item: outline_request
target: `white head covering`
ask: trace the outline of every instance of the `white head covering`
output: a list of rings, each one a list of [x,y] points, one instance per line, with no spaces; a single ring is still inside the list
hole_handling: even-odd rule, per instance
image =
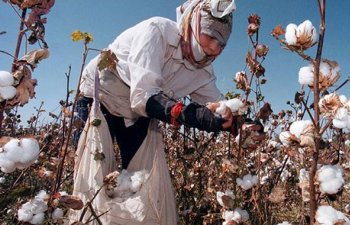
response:
[[[232,13],[236,8],[234,0],[188,0],[176,9],[177,13],[177,22],[181,35],[183,38],[183,51],[185,58],[189,60],[194,65],[197,67],[203,67],[211,63],[216,57],[209,57],[205,54],[197,40],[199,33],[206,34],[217,39],[223,47],[225,46],[232,29]]]

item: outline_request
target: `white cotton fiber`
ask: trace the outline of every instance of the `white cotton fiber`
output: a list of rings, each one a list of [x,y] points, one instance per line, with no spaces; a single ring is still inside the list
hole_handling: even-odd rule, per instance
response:
[[[332,122],[333,122],[333,126],[337,128],[342,129],[348,127],[349,127],[349,119],[348,110],[344,107],[342,107],[338,109],[334,118]]]
[[[298,138],[302,137],[301,136],[301,134],[308,125],[312,125],[312,122],[309,120],[299,120],[301,121],[296,121],[291,124],[290,129],[290,133],[294,135]]]
[[[136,192],[140,190],[142,185],[146,180],[148,178],[148,174],[145,169],[140,171],[136,171],[131,177],[131,186],[130,188],[132,192]]]
[[[279,223],[276,225],[292,225],[292,224],[286,221],[281,222],[283,223]]]
[[[4,150],[6,153],[6,157],[15,163],[19,163],[17,165],[19,169],[22,169],[27,167],[31,164],[38,158],[39,152],[39,146],[36,140],[31,138],[23,138],[22,140],[14,139],[10,140],[9,142],[4,145]]]
[[[285,39],[288,45],[295,45],[297,41],[297,25],[292,23],[290,24],[288,24],[286,28]]]
[[[347,97],[344,95],[339,95],[339,99],[342,104],[345,105],[348,101]]]
[[[53,212],[52,213],[52,219],[55,220],[63,218],[64,214],[64,211],[60,208],[55,208]]]
[[[244,106],[244,104],[240,99],[236,98],[228,100],[226,102],[227,107],[229,107],[232,112],[237,112],[241,109],[240,108]]]
[[[331,75],[331,68],[329,64],[324,62],[321,62],[320,65],[319,69],[320,73],[321,73],[325,76],[329,75],[330,73]]]
[[[20,209],[19,209],[17,213],[18,215],[18,220],[20,221],[27,222],[31,221],[33,217],[33,213],[29,210],[27,210],[22,208]]]
[[[290,138],[292,134],[288,131],[282,131],[279,135],[279,139],[282,143],[283,145],[288,146],[291,144]]]
[[[33,162],[38,159],[40,149],[39,146],[38,142],[35,139],[31,138],[25,138],[21,139],[21,145],[24,150],[21,157],[20,162],[23,163]]]
[[[323,165],[317,172],[317,180],[319,181],[320,185],[320,191],[323,193],[331,194],[335,194],[339,192],[342,188],[345,182],[343,176],[343,172],[341,167],[337,165]]]
[[[28,221],[32,224],[42,224],[44,220],[45,216],[46,215],[42,212],[34,215],[33,216],[33,217],[31,221]]]
[[[16,96],[16,91],[17,91],[15,87],[11,86],[8,86],[4,87],[0,87],[0,97],[3,99],[11,99]]]
[[[1,171],[3,171],[5,173],[9,173],[13,172],[16,168],[15,163],[11,160],[7,158],[6,153],[2,152],[1,154],[0,152],[0,163]]]
[[[220,104],[218,108],[217,107],[215,112],[220,115],[224,115],[224,114],[226,111],[227,106],[226,105],[226,100],[222,100],[224,101],[220,101],[219,104]]]
[[[315,218],[318,223],[324,225],[333,225],[340,220],[344,220],[345,222],[345,224],[343,225],[350,225],[350,221],[349,220],[344,214],[334,209],[333,207],[324,205],[325,206],[319,206],[317,210]]]
[[[10,73],[6,71],[0,71],[0,87],[10,86],[13,85],[14,81],[13,75]]]
[[[308,35],[306,36],[311,37],[312,43],[315,43],[317,39],[317,34],[316,30],[312,24],[310,20],[307,20],[305,21],[299,25],[297,31],[298,29],[298,36],[302,35],[303,34]]]
[[[314,79],[314,74],[311,66],[306,66],[299,69],[299,71],[298,76],[299,74],[298,81],[301,85],[313,85]]]
[[[38,198],[35,198],[31,200],[31,206],[32,204],[31,210],[33,214],[37,214],[40,213],[45,212],[48,208],[47,204],[43,200]]]
[[[258,179],[256,175],[251,176],[253,175],[250,174],[248,174],[244,176],[243,179],[239,178],[236,179],[237,184],[242,188],[242,189],[247,190],[251,189],[256,183],[257,185]]]
[[[245,210],[239,209],[241,208],[236,208],[233,213],[233,217],[230,219],[236,221],[238,223],[245,222],[249,220],[249,215],[247,211]]]

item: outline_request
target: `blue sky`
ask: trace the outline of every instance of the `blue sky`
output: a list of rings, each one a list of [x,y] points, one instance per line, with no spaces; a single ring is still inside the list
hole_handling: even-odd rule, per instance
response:
[[[77,29],[91,33],[95,37],[90,47],[101,49],[107,46],[119,34],[127,28],[143,20],[153,16],[163,16],[175,20],[175,8],[183,2],[178,0],[106,0],[102,1],[82,0],[57,0],[50,13],[45,16],[49,19],[46,25],[46,40],[49,46],[50,57],[40,63],[33,73],[33,77],[39,80],[36,89],[36,98],[32,100],[19,111],[25,119],[34,113],[34,107],[39,107],[41,101],[44,101],[44,108],[47,112],[59,113],[58,101],[66,97],[66,79],[65,74],[68,70],[68,66],[72,65],[70,89],[76,89],[81,63],[83,47],[81,43],[72,42],[70,38],[71,32]],[[221,56],[215,61],[214,66],[217,77],[217,85],[223,93],[236,89],[232,80],[235,73],[245,68],[245,56],[251,45],[246,33],[247,18],[251,13],[256,13],[261,17],[260,42],[269,46],[270,51],[263,65],[265,66],[267,83],[263,88],[263,93],[266,101],[270,102],[275,112],[283,108],[287,108],[286,101],[294,99],[294,93],[299,89],[298,74],[299,68],[308,64],[298,56],[281,48],[279,44],[270,34],[272,29],[279,24],[285,27],[290,23],[300,24],[308,18],[319,31],[319,14],[316,0],[236,0],[237,9],[234,14],[233,25],[233,31],[227,46]],[[346,0],[327,1],[326,16],[326,32],[324,46],[323,57],[337,61],[341,68],[341,77],[337,84],[345,80],[350,74],[350,69],[348,65],[350,61],[350,38],[349,27],[350,15],[347,11],[350,7],[350,1]],[[19,24],[19,19],[9,5],[0,1],[0,31],[8,32],[0,37],[0,50],[14,53]],[[0,53],[0,70],[10,70],[12,58]],[[339,92],[350,97],[350,84]],[[314,58],[316,47],[306,52]],[[88,58],[95,56],[96,52],[91,52]],[[28,46],[29,51],[35,48]]]

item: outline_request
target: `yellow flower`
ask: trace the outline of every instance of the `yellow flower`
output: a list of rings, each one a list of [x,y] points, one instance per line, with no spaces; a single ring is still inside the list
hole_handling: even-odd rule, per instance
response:
[[[86,32],[82,32],[79,30],[74,30],[76,31],[72,32],[71,37],[72,41],[74,41],[75,42],[84,40],[86,44],[91,43],[89,42],[93,41],[93,37],[91,33]]]
[[[71,37],[72,41],[76,42],[79,41],[84,40],[84,36],[82,32],[80,30],[76,30],[71,33]]]

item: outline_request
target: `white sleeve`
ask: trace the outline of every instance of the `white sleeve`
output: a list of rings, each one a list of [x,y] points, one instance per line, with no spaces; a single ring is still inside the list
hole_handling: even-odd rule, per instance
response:
[[[161,91],[162,90],[163,80],[161,72],[164,64],[164,57],[166,49],[166,44],[164,41],[162,34],[157,26],[153,22],[151,24],[138,31],[135,35],[131,44],[130,53],[128,59],[128,65],[130,73],[130,101],[132,110],[140,115],[147,116],[145,109],[147,101],[151,96]]]
[[[200,104],[205,104],[209,102],[217,102],[224,99],[224,97],[219,90],[216,85],[216,79],[214,79],[207,84],[201,87],[194,92],[190,94],[191,99],[196,102]]]

